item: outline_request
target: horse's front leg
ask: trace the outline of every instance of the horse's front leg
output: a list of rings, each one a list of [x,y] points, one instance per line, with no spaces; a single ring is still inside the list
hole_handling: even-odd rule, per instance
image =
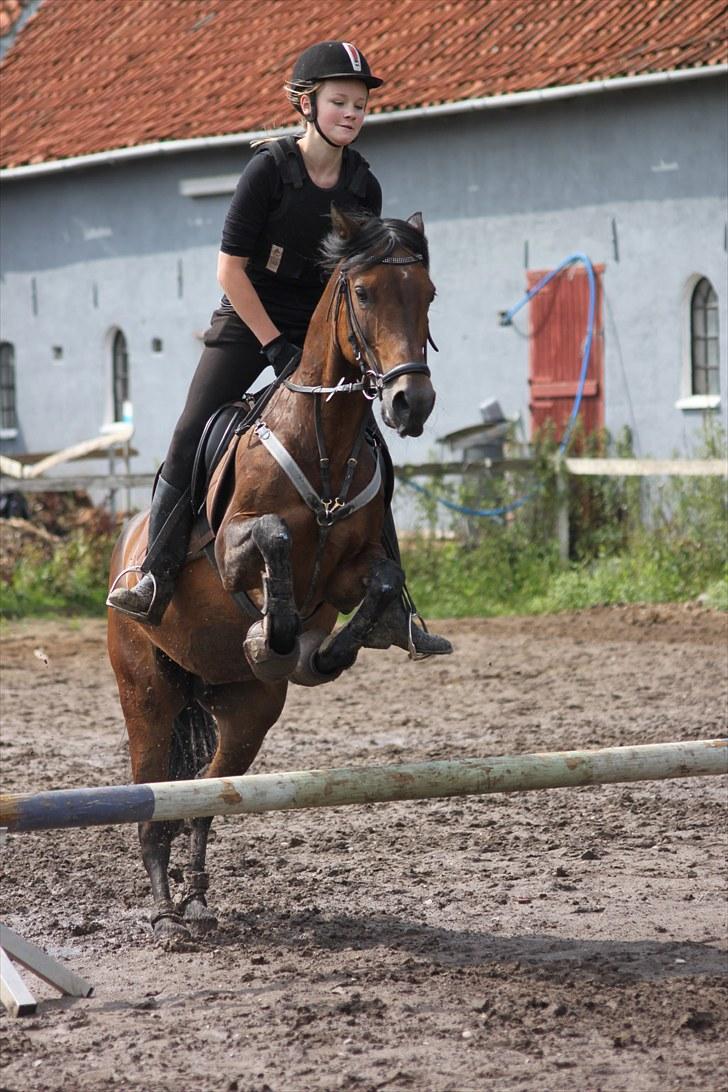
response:
[[[216,543],[216,556],[225,589],[231,592],[249,586],[257,581],[261,558],[264,565],[262,577],[264,597],[263,619],[250,627],[244,646],[247,659],[256,677],[265,682],[274,682],[289,677],[297,661],[300,622],[294,599],[291,553],[291,536],[286,522],[277,515],[269,514],[254,519],[232,520],[223,527]]]
[[[276,721],[283,707],[287,688],[285,682],[270,686],[254,680],[249,682],[217,686],[207,691],[205,705],[215,718],[218,734],[218,744],[213,758],[201,777],[221,777],[244,774],[249,768],[257,754],[268,730]],[[209,879],[206,869],[206,849],[212,817],[192,819],[192,830],[189,866],[185,871],[186,889],[179,906],[186,924],[197,936],[217,927],[217,918],[206,902]]]
[[[184,873],[185,883],[185,891],[178,908],[182,915],[185,923],[197,935],[204,934],[217,927],[217,917],[208,907],[206,894],[209,884],[209,878],[206,869],[206,854],[209,831],[212,823],[212,817],[201,817],[191,820],[190,856],[189,864]]]
[[[311,658],[311,668],[324,677],[334,675],[351,666],[385,608],[399,597],[404,585],[404,573],[398,565],[389,559],[379,559],[373,563],[365,582],[366,591],[360,606],[346,625],[336,633],[326,638]]]

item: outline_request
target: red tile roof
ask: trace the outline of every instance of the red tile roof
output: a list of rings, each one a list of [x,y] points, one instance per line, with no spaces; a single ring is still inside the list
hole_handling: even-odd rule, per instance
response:
[[[317,40],[340,37],[355,42],[366,54],[375,72],[387,78],[386,86],[372,95],[372,109],[387,111],[519,91],[726,62],[726,0],[445,0],[364,0],[346,4],[333,0],[59,0],[45,0],[9,50],[2,67],[2,166],[36,163],[149,142],[256,130],[293,123],[294,118],[281,89],[299,50]],[[3,8],[12,9],[13,0],[2,0]]]

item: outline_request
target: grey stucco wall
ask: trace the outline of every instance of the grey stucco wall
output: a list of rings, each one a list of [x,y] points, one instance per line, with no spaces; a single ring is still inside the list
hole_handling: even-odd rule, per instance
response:
[[[516,302],[525,290],[524,253],[531,268],[549,268],[577,249],[604,266],[606,425],[615,433],[625,424],[632,428],[638,452],[656,457],[691,451],[699,436],[702,414],[675,408],[683,390],[685,290],[695,273],[711,278],[720,303],[722,418],[728,395],[728,276],[726,264],[726,83],[717,77],[644,90],[594,95],[558,103],[369,126],[360,146],[383,184],[386,215],[405,216],[421,208],[426,222],[438,295],[432,310],[432,330],[441,351],[431,359],[439,398],[424,437],[406,442],[392,437],[394,461],[421,461],[435,450],[435,437],[478,420],[478,403],[495,396],[509,415],[520,412],[528,429],[527,338],[497,324],[497,313]],[[152,470],[162,457],[200,352],[200,336],[219,297],[215,276],[217,246],[229,196],[192,198],[179,195],[179,180],[238,173],[250,155],[244,149],[162,157],[5,183],[2,205],[1,337],[15,344],[20,428],[16,441],[2,441],[2,450],[52,450],[92,436],[111,419],[111,332],[120,327],[128,339],[139,471]],[[613,252],[613,219],[616,224],[620,260]],[[163,339],[163,353],[151,351],[154,336]],[[63,347],[63,361],[52,359],[55,344]],[[515,325],[527,328],[525,311]]]

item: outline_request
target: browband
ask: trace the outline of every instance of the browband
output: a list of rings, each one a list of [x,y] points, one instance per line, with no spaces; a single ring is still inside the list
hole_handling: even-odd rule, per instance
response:
[[[391,256],[380,259],[380,264],[406,265],[423,261],[423,256],[420,254],[414,254],[402,257]]]

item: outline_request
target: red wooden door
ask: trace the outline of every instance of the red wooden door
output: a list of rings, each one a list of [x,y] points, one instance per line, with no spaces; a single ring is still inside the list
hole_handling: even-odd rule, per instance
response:
[[[549,420],[554,423],[555,440],[560,441],[571,413],[577,391],[583,353],[587,332],[589,288],[586,270],[580,266],[573,266],[564,270],[539,292],[530,303],[530,343],[529,368],[531,436],[535,436]],[[594,332],[579,417],[587,434],[604,427],[603,327],[602,276],[605,266],[595,266],[596,290]],[[527,271],[527,282],[529,290],[545,275],[547,271]]]

